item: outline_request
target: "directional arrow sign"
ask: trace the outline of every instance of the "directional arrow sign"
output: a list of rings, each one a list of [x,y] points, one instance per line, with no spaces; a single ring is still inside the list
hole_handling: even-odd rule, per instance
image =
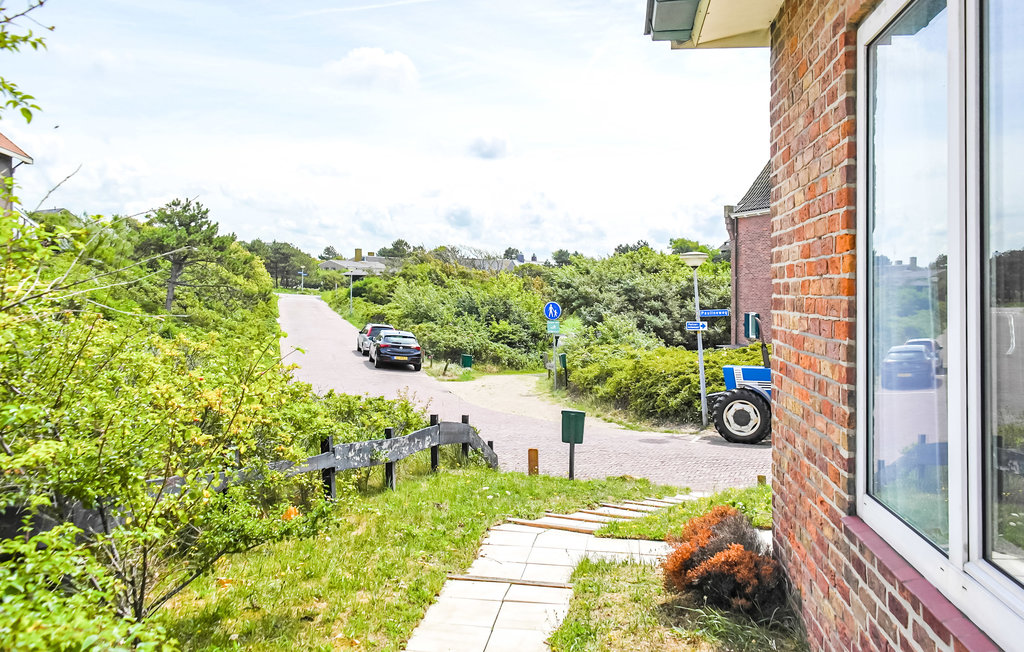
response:
[[[557,320],[563,311],[558,303],[553,301],[547,303],[544,307],[543,311],[546,318],[550,320]]]
[[[688,321],[685,325],[685,330],[690,331],[704,331],[708,329],[708,323],[704,321]]]
[[[726,317],[730,315],[730,309],[701,309],[699,315],[701,319],[712,317]]]

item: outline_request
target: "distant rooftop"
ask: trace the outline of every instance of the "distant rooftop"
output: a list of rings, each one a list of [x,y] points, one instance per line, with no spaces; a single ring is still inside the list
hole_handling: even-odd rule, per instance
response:
[[[771,170],[769,161],[763,169],[737,205],[733,208],[733,214],[761,212],[766,212],[770,209],[771,191]]]

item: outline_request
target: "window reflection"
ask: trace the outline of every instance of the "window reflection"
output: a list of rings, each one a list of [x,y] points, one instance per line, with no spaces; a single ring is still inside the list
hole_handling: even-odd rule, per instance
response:
[[[869,267],[868,361],[871,384],[869,396],[869,491],[877,500],[943,550],[948,547],[948,502],[946,340],[948,184],[947,145],[947,24],[945,0],[919,0],[911,5],[869,46],[869,171],[868,200],[869,248],[873,255]]]
[[[1019,37],[1024,26],[1024,9],[1019,1],[992,0],[985,5],[983,44],[983,215],[986,274],[985,400],[986,484],[986,557],[1024,584],[1024,402],[1024,189],[1020,180],[1024,157],[1024,113],[1021,108],[1024,98],[1024,48]]]

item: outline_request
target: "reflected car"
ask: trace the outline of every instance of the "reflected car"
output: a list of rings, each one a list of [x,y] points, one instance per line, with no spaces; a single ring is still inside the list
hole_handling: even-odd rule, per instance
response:
[[[371,340],[378,335],[381,331],[388,330],[393,330],[393,326],[389,324],[377,323],[367,323],[357,336],[356,352],[360,352],[366,357],[369,353]]]
[[[913,338],[906,341],[904,345],[918,345],[924,347],[932,359],[936,375],[940,374],[944,371],[944,366],[939,352],[944,348],[934,339],[928,338]]]
[[[934,387],[936,379],[934,359],[925,346],[919,345],[898,345],[890,348],[882,362],[881,379],[882,388],[903,390],[912,389],[921,389]]]
[[[416,338],[411,332],[394,330],[383,330],[371,342],[369,356],[375,368],[379,368],[385,364],[391,364],[412,365],[415,372],[421,370],[422,354],[421,348]]]

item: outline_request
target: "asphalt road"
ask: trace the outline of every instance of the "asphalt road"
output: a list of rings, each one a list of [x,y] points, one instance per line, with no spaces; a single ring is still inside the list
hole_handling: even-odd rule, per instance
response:
[[[493,440],[502,469],[526,472],[527,448],[539,448],[540,473],[568,476],[568,445],[561,443],[558,412],[536,397],[507,395],[471,402],[459,397],[449,387],[453,384],[441,382],[423,372],[412,372],[411,367],[375,369],[355,348],[357,329],[333,312],[319,297],[304,295],[279,295],[280,323],[286,335],[280,346],[285,361],[299,365],[294,374],[297,379],[311,384],[319,392],[334,391],[394,398],[403,393],[446,420],[455,421],[467,413],[484,440]],[[587,417],[583,444],[576,446],[575,474],[578,479],[625,475],[648,478],[656,482],[702,490],[754,484],[758,474],[771,476],[771,451],[769,441],[754,446],[728,443],[711,429],[699,434],[673,434],[633,431]]]

